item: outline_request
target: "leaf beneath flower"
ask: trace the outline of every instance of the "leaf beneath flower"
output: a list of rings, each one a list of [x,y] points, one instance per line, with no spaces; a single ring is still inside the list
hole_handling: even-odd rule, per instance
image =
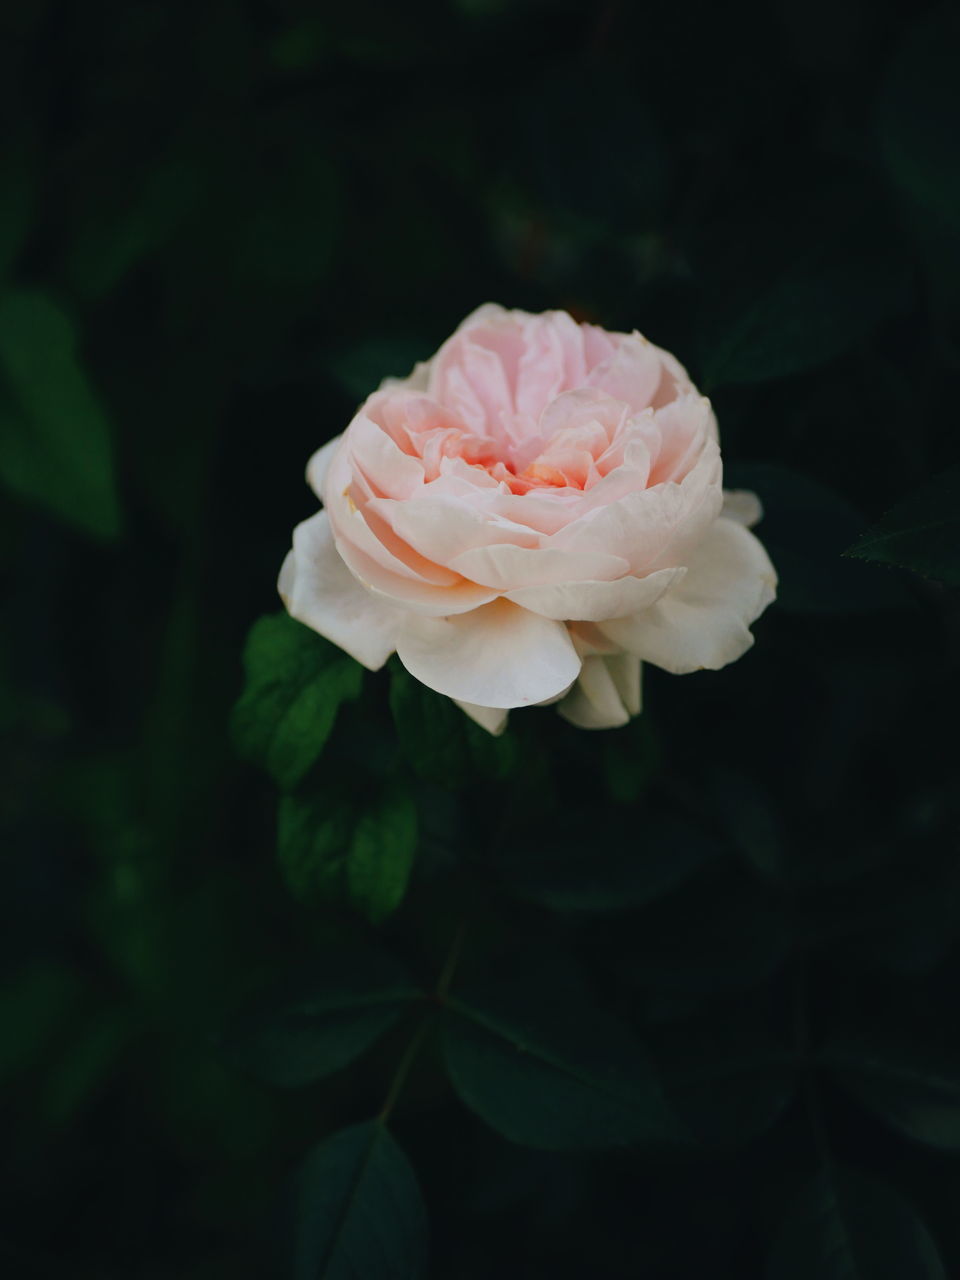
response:
[[[295,789],[318,758],[334,726],[341,703],[359,697],[364,673],[358,664],[309,629],[282,612],[259,619],[250,631],[244,654],[246,685],[233,713],[232,727],[237,753],[266,769],[284,790]]]

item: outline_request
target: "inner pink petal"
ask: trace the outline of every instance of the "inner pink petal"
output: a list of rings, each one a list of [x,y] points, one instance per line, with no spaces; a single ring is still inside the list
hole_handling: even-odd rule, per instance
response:
[[[478,312],[441,348],[431,365],[427,392],[397,386],[374,394],[363,409],[366,436],[353,456],[356,478],[349,495],[387,550],[412,571],[434,580],[438,569],[419,557],[385,515],[387,506],[371,499],[411,496],[410,487],[463,501],[544,535],[551,536],[596,507],[668,481],[679,482],[696,463],[704,441],[703,405],[678,361],[636,334],[611,334],[557,311],[535,316],[489,307]],[[405,461],[416,459],[419,472],[387,484],[391,451],[371,445],[370,431],[380,429]]]

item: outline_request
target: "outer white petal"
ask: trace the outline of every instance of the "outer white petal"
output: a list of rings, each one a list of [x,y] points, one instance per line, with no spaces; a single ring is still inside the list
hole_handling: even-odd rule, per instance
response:
[[[395,649],[403,613],[372,596],[350,572],[337,550],[326,513],[321,511],[294,529],[293,548],[284,561],[278,583],[278,591],[291,616],[315,630],[371,670],[380,669]]]
[[[470,612],[444,619],[410,614],[404,618],[397,644],[397,654],[409,672],[427,686],[458,701],[494,708],[508,708],[538,704],[565,691],[577,677],[582,663],[564,626],[501,599]]]
[[[757,495],[747,490],[725,490],[723,496],[724,500],[721,514],[726,518],[734,521],[747,528],[751,528],[762,519],[763,513],[762,505]]]
[[[602,657],[588,657],[584,659],[579,679],[567,696],[558,706],[559,714],[577,727],[587,729],[602,729],[623,726],[630,718],[630,713],[621,697],[608,665],[609,660]]]
[[[494,736],[499,736],[505,730],[510,710],[481,706],[474,704],[455,700],[457,705],[475,722]]]
[[[561,621],[601,621],[633,614],[652,605],[686,573],[684,568],[658,570],[644,578],[628,576],[612,581],[584,581],[518,588],[505,593],[507,599],[545,617]]]
[[[687,576],[651,608],[635,616],[601,624],[600,630],[624,649],[671,672],[681,674],[705,668],[718,669],[739,658],[754,643],[749,626],[775,598],[777,575],[761,543],[743,526],[722,517],[717,519],[689,560]]]
[[[343,438],[341,434],[320,447],[312,456],[308,462],[306,474],[307,482],[318,498],[323,498],[323,486],[330,463],[335,452]]]
[[[642,664],[636,656],[628,653],[622,653],[604,658],[609,672],[626,709],[633,716],[639,714],[642,706],[642,689],[641,684]]]

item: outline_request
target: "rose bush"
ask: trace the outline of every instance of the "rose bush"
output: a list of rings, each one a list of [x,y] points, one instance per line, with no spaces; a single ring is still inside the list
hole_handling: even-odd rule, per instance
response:
[[[307,476],[324,509],[298,526],[278,584],[288,612],[375,670],[394,652],[413,677],[454,700],[487,730],[500,732],[511,708],[557,701],[563,717],[584,729],[618,726],[640,711],[642,661],[678,674],[730,664],[753,644],[749,626],[774,598],[777,574],[750,527],[761,513],[753,494],[724,494],[716,419],[676,359],[638,334],[610,333],[557,311],[534,315],[486,304],[468,318],[434,356],[403,380],[390,380],[367,399],[343,434],[323,446],[309,462]]]

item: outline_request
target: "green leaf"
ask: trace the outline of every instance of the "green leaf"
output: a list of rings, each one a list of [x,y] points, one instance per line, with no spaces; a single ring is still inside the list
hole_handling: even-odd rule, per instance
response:
[[[391,956],[374,947],[357,945],[339,948],[311,967],[316,971],[309,975],[298,974],[296,980],[264,993],[235,1019],[221,1039],[221,1046],[232,1062],[254,1075],[282,1087],[297,1087],[322,1078],[347,1066],[380,1038],[421,994],[403,966]]]
[[[844,552],[863,529],[866,519],[843,497],[813,478],[776,464],[744,463],[728,467],[724,476],[727,489],[743,488],[758,494],[765,512],[758,532],[779,574],[777,607],[790,613],[842,615],[916,607],[911,594],[895,575],[870,574],[865,567],[844,557]]]
[[[677,888],[724,851],[718,840],[693,824],[671,814],[645,815],[637,825],[635,842],[624,845],[619,839],[598,847],[592,820],[571,815],[561,848],[550,842],[519,849],[509,846],[500,860],[501,871],[508,890],[516,896],[557,911],[593,913],[629,911],[657,899]]]
[[[960,25],[948,6],[937,6],[915,26],[908,38],[899,43],[879,105],[879,125],[882,157],[886,168],[899,190],[920,209],[942,220],[944,224],[960,231],[960,176],[957,171],[955,147],[960,125],[960,100],[954,72],[960,52]]]
[[[679,1133],[666,1107],[657,1077],[647,1052],[627,1027],[601,1014],[584,1001],[563,999],[555,989],[515,983],[482,987],[448,998],[442,1037],[444,1060],[455,1090],[463,1102],[493,1128],[511,1141],[547,1150],[602,1148],[637,1143],[677,1140]]]
[[[954,70],[960,57],[960,22],[952,5],[934,5],[896,46],[878,102],[877,128],[880,160],[899,199],[904,225],[912,234],[914,250],[922,268],[938,348],[956,369],[960,354],[960,176],[955,156],[956,138],[960,129],[960,97]]]
[[[64,1126],[104,1086],[129,1038],[130,1029],[121,1012],[108,1009],[86,1019],[69,1045],[60,1048],[50,1072],[43,1084],[41,1106],[45,1121],[52,1126]]]
[[[324,1142],[307,1157],[297,1184],[293,1280],[416,1280],[424,1274],[427,1265],[428,1227],[419,1187],[405,1155],[383,1125],[375,1121],[347,1128]]]
[[[750,990],[768,981],[784,963],[793,945],[794,932],[790,918],[777,899],[753,882],[738,878],[691,886],[648,911],[642,919],[617,922],[617,930],[608,930],[606,943],[616,951],[616,962],[625,977],[647,990],[704,993]]]
[[[281,797],[278,813],[278,856],[285,883],[297,899],[310,904],[342,904],[346,897],[345,879],[346,861],[356,817],[352,804],[347,800],[319,794],[309,796],[287,795]]]
[[[796,1065],[794,1055],[766,1035],[723,1028],[712,1030],[673,1034],[656,1055],[668,1102],[699,1145],[711,1148],[738,1148],[766,1132],[780,1119],[796,1092]]]
[[[509,730],[498,738],[476,725],[451,699],[437,694],[416,680],[395,660],[391,665],[390,704],[404,756],[420,777],[450,789],[456,789],[474,780],[477,775],[496,780],[509,777],[519,763],[518,743]]]
[[[240,755],[264,767],[282,788],[289,790],[297,786],[318,758],[333,728],[341,702],[358,698],[362,687],[363,669],[344,653],[286,614],[280,613],[261,617],[251,629],[244,652],[245,688],[235,707],[232,724],[234,741]]]
[[[280,115],[262,137],[251,141],[235,159],[240,179],[237,193],[246,203],[234,212],[231,227],[235,240],[235,272],[238,280],[275,289],[310,290],[325,276],[331,264],[341,224],[342,194],[339,174],[332,160],[324,153],[316,136],[307,137],[292,128]],[[251,172],[242,167],[244,158],[249,166],[253,165]]]
[[[116,538],[121,526],[109,423],[77,355],[77,336],[69,318],[48,296],[37,291],[12,291],[0,296],[0,477],[10,489],[96,537]]]
[[[902,262],[891,253],[898,242],[882,227],[873,225],[868,211],[829,207],[805,209],[802,223],[783,225],[772,215],[768,225],[776,227],[776,242],[765,252],[763,226],[754,237],[737,228],[737,244],[749,252],[735,279],[712,282],[698,340],[703,362],[703,385],[710,390],[723,386],[758,383],[802,372],[831,360],[870,335],[878,325],[902,307],[908,279]]]
[[[798,1196],[790,1208],[768,1258],[765,1280],[877,1280],[947,1280],[934,1240],[912,1206],[892,1188],[851,1169],[824,1169]]]
[[[105,182],[97,192],[95,201],[81,221],[66,266],[71,283],[80,293],[96,299],[112,291],[138,263],[153,254],[169,240],[196,204],[203,190],[205,173],[202,165],[184,149],[149,164],[143,172],[131,177],[118,164],[112,181]]]
[[[785,869],[784,836],[779,816],[769,794],[756,778],[737,769],[719,766],[709,779],[708,790],[715,811],[726,832],[734,849],[761,874],[773,878],[782,875]]]
[[[921,575],[939,579],[953,586],[960,586],[960,468],[954,468],[942,474],[909,494],[894,506],[884,517],[847,550],[847,555],[908,569]]]
[[[960,1058],[920,1045],[913,1040],[895,1040],[887,1035],[864,1035],[839,1036],[823,1046],[820,1057],[848,1092],[894,1130],[925,1145],[949,1151],[960,1151]]]
[[[354,831],[346,866],[348,891],[351,902],[375,924],[390,915],[401,903],[405,894],[417,848],[417,816],[415,804],[407,794],[396,789],[385,792],[376,805],[363,813]]]
[[[69,1022],[71,1013],[82,1006],[84,991],[76,971],[71,968],[44,963],[33,965],[18,973],[9,973],[0,993],[0,1023],[5,1029],[0,1045],[0,1080],[6,1085],[12,1077],[25,1072],[36,1073],[39,1064],[49,1055],[55,1038]]]
[[[366,799],[361,807],[351,799],[322,793],[305,797],[291,795],[281,798],[278,826],[278,851],[285,879],[293,894],[305,902],[353,906],[374,923],[382,920],[398,907],[404,896],[417,848],[417,822],[415,805],[408,795],[389,787],[375,800]]]

